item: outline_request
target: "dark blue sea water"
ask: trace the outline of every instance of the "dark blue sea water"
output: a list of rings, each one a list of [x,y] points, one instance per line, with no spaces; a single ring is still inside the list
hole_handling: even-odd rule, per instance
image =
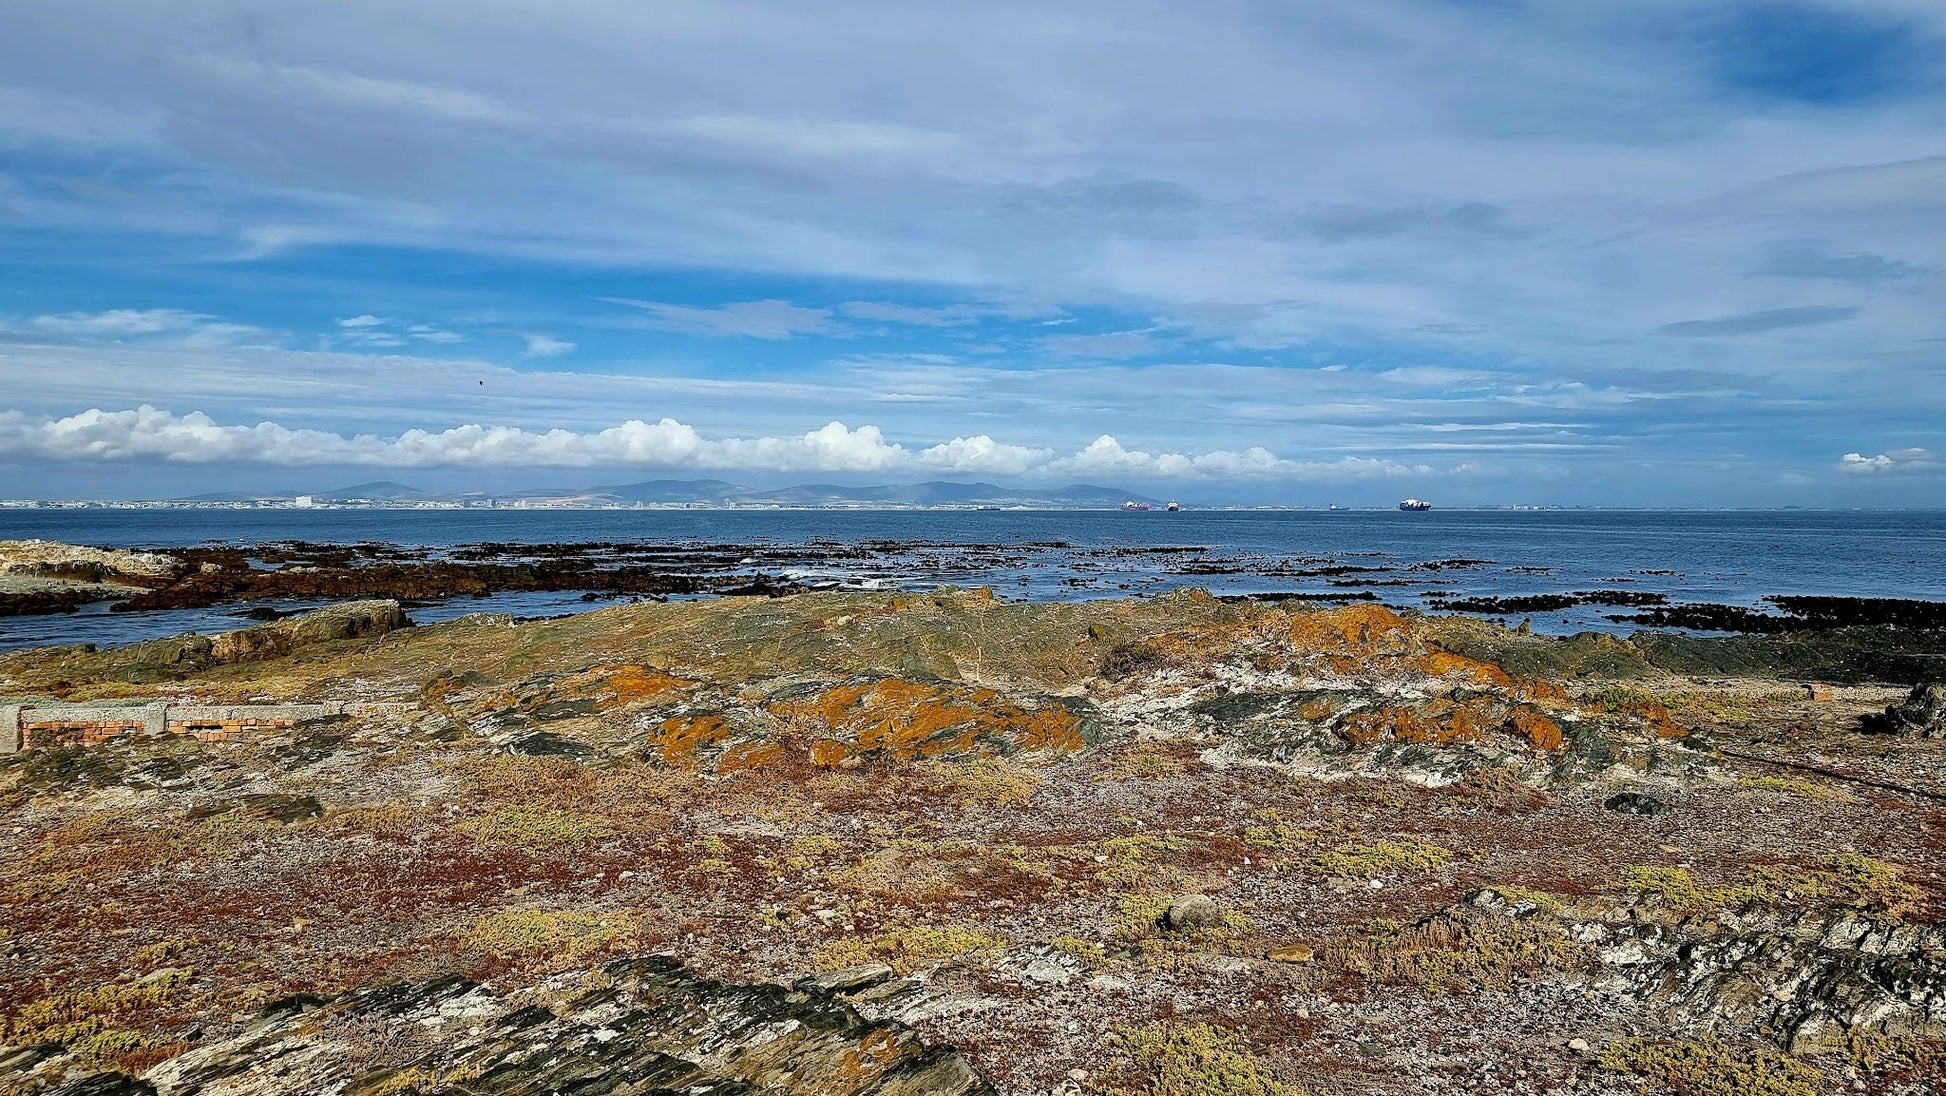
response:
[[[760,545],[805,551],[802,561],[773,550],[752,570],[845,587],[925,589],[943,583],[993,586],[1006,597],[1054,599],[1142,595],[1194,584],[1222,592],[1373,593],[1390,604],[1420,608],[1430,599],[1607,590],[1661,592],[1674,601],[1755,605],[1768,594],[1815,594],[1946,599],[1946,511],[1905,512],[1435,511],[1184,511],[916,511],[126,510],[0,510],[0,539],[41,538],[105,546],[166,548],[210,541],[375,541],[440,548],[485,541],[529,543],[616,541]],[[211,610],[0,619],[0,648],[71,642],[117,643],[185,631],[241,627],[234,607]],[[589,607],[572,593],[499,595],[417,608],[414,619],[431,621],[483,610],[539,616]],[[1592,628],[1627,633],[1637,626],[1606,619],[1629,609],[1582,605],[1530,616],[1537,630],[1560,633]],[[857,556],[829,559],[831,543],[872,546]],[[1464,566],[1425,566],[1454,559],[1480,561]]]

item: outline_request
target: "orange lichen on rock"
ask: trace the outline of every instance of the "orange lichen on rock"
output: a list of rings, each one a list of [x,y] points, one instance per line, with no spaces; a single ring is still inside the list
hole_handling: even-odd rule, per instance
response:
[[[1560,749],[1564,743],[1564,736],[1557,722],[1531,706],[1523,705],[1514,709],[1508,719],[1508,726],[1516,733],[1523,737],[1535,749],[1549,752]]]
[[[987,753],[1039,752],[1074,753],[1085,745],[1082,721],[1076,713],[1057,703],[1030,709],[1006,699],[990,689],[926,683],[890,678],[832,686],[803,697],[773,701],[768,710],[810,739],[812,759],[819,765],[836,765],[856,755],[877,755],[900,761]]]
[[[1377,605],[1355,605],[1339,608],[1289,614],[1283,637],[1295,650],[1306,653],[1367,657],[1408,654],[1414,645],[1414,637],[1408,623],[1393,610]]]
[[[661,699],[694,686],[696,682],[681,678],[658,669],[637,664],[607,664],[594,667],[563,679],[556,684],[554,691],[560,695],[592,698],[598,711]]]
[[[1443,677],[1461,677],[1481,686],[1510,687],[1514,685],[1513,679],[1500,667],[1492,663],[1435,648],[1419,658],[1414,668],[1432,676]]]
[[[1513,683],[1512,694],[1515,698],[1532,704],[1551,706],[1565,706],[1571,704],[1572,698],[1566,689],[1555,683],[1538,679],[1523,679]]]
[[[662,762],[673,767],[695,767],[698,749],[728,738],[734,730],[723,716],[713,713],[691,713],[669,717],[660,722],[647,744]]]
[[[1482,742],[1489,738],[1490,732],[1482,720],[1484,706],[1476,702],[1437,702],[1423,713],[1404,707],[1386,707],[1351,713],[1340,724],[1339,731],[1352,745],[1369,746],[1385,742],[1445,746]]]

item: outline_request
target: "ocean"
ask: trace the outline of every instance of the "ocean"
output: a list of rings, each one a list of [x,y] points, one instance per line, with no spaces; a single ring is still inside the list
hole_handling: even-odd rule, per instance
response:
[[[1798,594],[1946,599],[1946,511],[1882,512],[1760,511],[1189,511],[1109,512],[1087,511],[306,510],[0,509],[0,539],[43,538],[91,545],[164,549],[207,542],[380,541],[438,551],[477,542],[532,544],[605,541],[765,547],[761,571],[814,585],[872,589],[929,589],[939,584],[991,585],[1004,597],[1041,600],[1149,595],[1189,585],[1225,594],[1371,595],[1394,606],[1426,608],[1441,600],[1591,593],[1757,607],[1766,596]],[[110,614],[102,604],[74,614],[0,619],[0,649],[55,643],[122,643],[190,630],[219,631],[246,625],[237,607]],[[570,593],[502,593],[411,607],[413,618],[426,623],[482,610],[543,617],[617,600]],[[1505,614],[1554,635],[1590,629],[1626,634],[1638,628],[1623,605],[1584,603],[1550,611]]]

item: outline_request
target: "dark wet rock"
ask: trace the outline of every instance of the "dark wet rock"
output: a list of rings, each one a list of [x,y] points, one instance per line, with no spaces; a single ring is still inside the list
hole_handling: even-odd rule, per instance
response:
[[[1946,602],[1914,599],[1778,595],[1763,599],[1778,610],[1773,612],[1732,605],[1701,603],[1651,607],[1645,613],[1612,618],[1659,628],[1673,627],[1702,631],[1726,631],[1752,633],[1783,633],[1857,627],[1885,627],[1925,631],[1946,629]]]
[[[1188,932],[1203,931],[1218,927],[1224,922],[1223,913],[1216,903],[1206,895],[1193,894],[1180,897],[1173,902],[1162,917],[1162,926],[1173,931]]]
[[[1504,597],[1474,597],[1455,599],[1432,598],[1427,601],[1428,607],[1439,611],[1492,615],[1513,615],[1556,611],[1578,605],[1581,599],[1574,595],[1558,594],[1542,594]]]
[[[1601,960],[1624,986],[1657,1007],[1668,1023],[1711,1033],[1755,1031],[1796,1052],[1837,1045],[1862,1035],[1946,1037],[1946,928],[1883,918],[1855,910],[1788,912],[1759,909],[1749,913],[1719,913],[1670,924],[1651,919],[1616,926],[1593,923],[1577,926],[1579,937],[1596,948]]]
[[[513,738],[507,745],[508,752],[523,756],[548,756],[563,757],[579,761],[589,761],[599,756],[597,751],[583,744],[548,731],[536,731]]]
[[[992,1091],[952,1049],[925,1044],[901,1022],[869,1020],[826,989],[726,983],[697,977],[671,959],[656,957],[613,962],[597,971],[563,976],[529,990],[500,994],[460,977],[372,989],[326,1000],[300,998],[273,1005],[239,1035],[166,1061],[135,1080],[107,1073],[65,1093],[258,1096],[308,1096],[379,1091],[441,1096],[570,1092],[583,1096],[760,1096],[803,1092],[829,1096],[971,1096]],[[51,1073],[59,1062],[38,1062],[35,1068]]]
[[[13,592],[0,592],[0,617],[73,613],[83,605],[107,599],[104,595],[83,589],[51,589]]]
[[[1634,792],[1621,792],[1609,797],[1604,803],[1606,809],[1622,814],[1646,817],[1658,816],[1669,812],[1671,808],[1667,803],[1650,795]]]
[[[1868,716],[1863,719],[1863,729],[1868,732],[1922,738],[1946,738],[1946,683],[1933,682],[1916,685],[1905,700],[1888,706],[1883,713]]]

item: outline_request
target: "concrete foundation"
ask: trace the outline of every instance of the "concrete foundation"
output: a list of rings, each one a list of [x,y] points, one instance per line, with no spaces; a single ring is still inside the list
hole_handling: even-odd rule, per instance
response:
[[[39,705],[0,705],[0,755],[8,755],[39,746],[64,744],[97,745],[125,736],[155,737],[184,733],[205,741],[230,741],[256,731],[286,729],[299,723],[345,713],[345,705],[269,705],[201,706],[159,703],[139,706]]]

